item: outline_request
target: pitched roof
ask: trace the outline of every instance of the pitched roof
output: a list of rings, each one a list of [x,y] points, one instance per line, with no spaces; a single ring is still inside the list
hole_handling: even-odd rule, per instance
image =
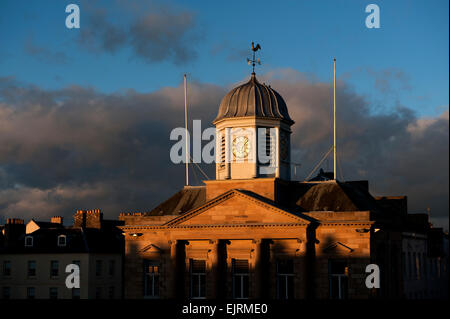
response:
[[[303,211],[368,211],[378,211],[379,207],[376,202],[376,201],[368,191],[368,190],[357,183],[347,183],[336,181],[325,181],[327,182],[305,183],[299,183],[292,195],[296,205]]]
[[[196,208],[202,205],[206,202],[206,186],[185,186],[183,189],[173,195],[168,199],[156,207],[151,211],[145,214],[147,216],[176,215],[179,215]]]
[[[121,253],[123,246],[123,238],[119,229],[101,229],[74,227],[64,227],[60,228],[42,228],[37,230],[30,234],[23,234],[11,245],[0,247],[0,253],[24,253],[28,254],[35,253],[91,253],[95,252],[100,253]],[[66,236],[66,246],[58,246],[58,238],[61,234]],[[25,238],[29,236],[33,237],[33,244],[30,248],[25,246]]]

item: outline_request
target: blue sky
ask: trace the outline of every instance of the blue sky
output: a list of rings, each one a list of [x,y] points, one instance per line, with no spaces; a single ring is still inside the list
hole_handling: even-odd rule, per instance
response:
[[[257,77],[269,82],[286,100],[290,114],[296,123],[292,128],[292,161],[303,164],[296,179],[304,178],[328,150],[331,142],[332,60],[337,57],[338,93],[338,163],[342,160],[342,179],[369,180],[373,195],[407,195],[410,212],[424,212],[430,207],[433,221],[448,228],[449,84],[449,37],[448,0],[330,1],[292,0],[266,1],[208,1],[48,0],[0,0],[0,216],[71,216],[75,208],[86,209],[101,208],[112,217],[123,211],[147,211],[180,189],[184,182],[184,166],[169,162],[170,130],[183,124],[183,73],[189,74],[190,118],[210,122],[216,115],[220,101],[229,89],[250,76],[251,69],[246,63],[252,40],[260,44],[262,65],[257,67]],[[79,4],[81,12],[81,29],[66,29],[66,6],[71,3]],[[366,5],[376,3],[380,9],[381,29],[366,29]],[[215,167],[205,165],[205,170],[213,177]]]
[[[60,88],[72,85],[90,86],[107,93],[125,90],[131,88],[140,92],[150,92],[166,86],[176,86],[181,82],[183,73],[188,73],[193,80],[220,85],[231,85],[244,79],[250,72],[243,54],[252,40],[261,44],[260,57],[263,63],[256,72],[265,73],[275,69],[289,68],[302,72],[319,81],[332,81],[332,57],[338,59],[338,77],[345,79],[360,94],[366,96],[374,103],[387,108],[400,104],[415,110],[419,116],[436,116],[448,107],[449,66],[448,1],[331,1],[168,1],[149,5],[118,1],[7,1],[0,2],[0,76],[13,76],[18,81],[47,89]],[[197,56],[187,61],[166,60],[149,62],[133,53],[127,43],[112,53],[102,50],[92,51],[78,42],[79,32],[91,26],[86,22],[90,5],[106,9],[106,18],[112,25],[125,26],[133,17],[166,7],[191,14],[194,20],[189,32],[193,35],[185,44]],[[81,30],[67,29],[64,23],[66,17],[65,6],[70,3],[79,4],[81,12]],[[381,12],[381,29],[367,29],[365,25],[365,5],[376,2]],[[398,75],[390,92],[380,92],[376,87],[376,76],[387,70]]]

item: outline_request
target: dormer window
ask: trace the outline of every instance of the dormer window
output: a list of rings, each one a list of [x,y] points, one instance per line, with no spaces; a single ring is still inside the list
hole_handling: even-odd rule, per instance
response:
[[[57,243],[59,247],[65,247],[66,245],[66,235],[59,235],[58,238]]]
[[[33,237],[31,236],[26,236],[25,239],[25,247],[33,247]]]

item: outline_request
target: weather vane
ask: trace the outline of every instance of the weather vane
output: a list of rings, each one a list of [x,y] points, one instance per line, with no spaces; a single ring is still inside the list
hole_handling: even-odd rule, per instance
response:
[[[252,69],[253,69],[252,73],[254,74],[256,64],[261,65],[261,62],[259,58],[255,59],[255,55],[256,51],[260,50],[261,48],[261,47],[258,43],[255,47],[254,42],[252,42],[251,47],[251,48],[253,52],[252,59],[247,58],[247,61],[248,65],[252,65]]]

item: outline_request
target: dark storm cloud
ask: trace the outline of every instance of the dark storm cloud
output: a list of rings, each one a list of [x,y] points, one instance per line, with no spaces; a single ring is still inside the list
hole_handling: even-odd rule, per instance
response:
[[[170,163],[169,153],[172,142],[168,139],[172,128],[183,126],[184,102],[183,87],[165,88],[150,94],[139,94],[131,90],[121,94],[105,95],[88,88],[70,87],[60,90],[48,91],[32,86],[23,86],[11,79],[2,78],[0,82],[0,216],[39,216],[46,217],[56,214],[71,216],[76,208],[100,207],[114,217],[121,211],[147,210],[183,185],[183,167]],[[211,122],[217,98],[225,94],[225,89],[210,85],[190,83],[190,117],[195,118],[208,118]]]
[[[199,37],[195,29],[196,24],[193,12],[179,10],[166,6],[152,7],[122,11],[122,21],[113,23],[108,17],[108,10],[89,4],[86,7],[86,18],[83,26],[80,30],[79,42],[84,46],[94,51],[102,51],[110,53],[114,53],[125,48],[130,48],[135,56],[149,63],[164,61],[170,61],[176,64],[181,64],[196,58],[195,46]],[[122,4],[119,8],[126,5]]]
[[[357,94],[345,83],[338,81],[337,92],[338,115],[337,120],[338,156],[344,179],[369,179],[372,193],[380,195],[408,195],[410,212],[426,212],[426,208],[430,207],[435,221],[442,225],[448,225],[449,161],[449,114],[447,109],[439,117],[429,118],[417,118],[414,112],[405,106],[398,104],[391,108],[390,113],[373,113],[370,102]],[[286,100],[291,116],[296,122],[293,128],[293,146],[296,157],[292,158],[293,162],[302,162],[300,177],[305,177],[332,145],[332,86],[328,83],[310,83],[303,75],[291,70],[284,70],[268,75],[267,79],[279,79],[270,81],[273,87],[277,88]],[[331,158],[327,167],[332,168]],[[327,166],[326,160],[322,166]]]
[[[170,163],[169,152],[174,142],[169,140],[170,130],[184,125],[183,111],[184,101],[182,86],[165,88],[149,94],[143,94],[130,90],[120,94],[103,94],[92,89],[74,86],[59,90],[49,91],[34,86],[24,86],[10,78],[0,80],[0,215],[26,217],[60,215],[71,216],[76,209],[102,208],[108,217],[116,217],[120,211],[147,211],[181,187],[184,181],[184,166]],[[408,195],[410,212],[423,212],[430,206],[435,221],[448,224],[448,168],[449,120],[447,111],[435,118],[419,118],[406,106],[396,105],[389,114],[372,113],[369,101],[354,92],[346,83],[338,81],[338,142],[339,158],[344,179],[369,179],[372,192],[378,195]],[[302,163],[297,179],[304,178],[331,146],[332,87],[327,83],[309,81],[301,74],[291,70],[283,70],[260,77],[282,94],[288,105],[291,117],[296,121],[292,134],[293,161]],[[202,119],[203,127],[209,126],[227,89],[200,83],[191,83],[189,94],[190,106],[189,113],[190,119]],[[214,179],[214,168],[204,167],[209,175]]]

